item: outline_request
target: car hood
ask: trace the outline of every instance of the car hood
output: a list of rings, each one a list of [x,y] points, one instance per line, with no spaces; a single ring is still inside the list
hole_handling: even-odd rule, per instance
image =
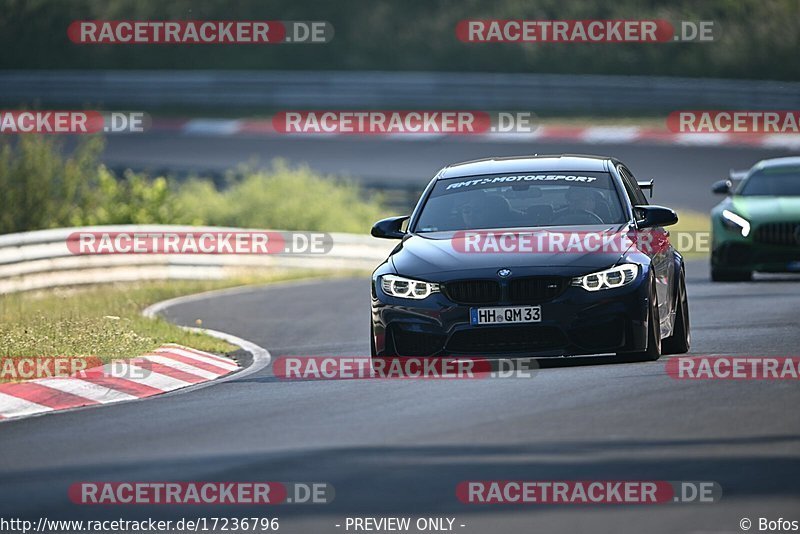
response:
[[[751,221],[763,222],[784,221],[800,221],[800,197],[774,197],[770,196],[758,197],[752,197],[736,196],[731,198],[727,209],[731,209],[743,217]]]
[[[395,250],[392,256],[392,262],[398,274],[414,277],[427,277],[438,274],[455,273],[474,270],[475,275],[492,274],[499,268],[520,268],[524,271],[545,274],[558,274],[570,275],[608,267],[618,262],[628,249],[623,247],[615,251],[582,252],[465,252],[458,244],[459,232],[432,232],[423,234],[413,234],[405,239]],[[623,235],[628,229],[628,224],[614,225],[573,226],[566,228],[554,228],[479,230],[475,232],[511,233],[582,232],[613,233]]]

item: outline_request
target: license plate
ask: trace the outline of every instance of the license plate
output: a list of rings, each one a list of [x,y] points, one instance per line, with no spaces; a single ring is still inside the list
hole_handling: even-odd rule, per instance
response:
[[[502,324],[532,323],[541,322],[541,306],[516,306],[512,307],[471,308],[471,325]]]

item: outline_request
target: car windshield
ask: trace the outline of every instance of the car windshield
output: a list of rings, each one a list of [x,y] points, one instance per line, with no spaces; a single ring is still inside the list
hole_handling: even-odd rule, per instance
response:
[[[472,229],[586,225],[597,224],[617,224],[625,221],[625,215],[613,181],[608,173],[598,172],[577,172],[571,173],[561,171],[557,174],[511,174],[474,176],[437,181],[423,208],[415,228],[417,232],[455,231]]]
[[[800,196],[800,167],[794,166],[777,166],[757,171],[748,177],[742,184],[736,194],[744,196]]]

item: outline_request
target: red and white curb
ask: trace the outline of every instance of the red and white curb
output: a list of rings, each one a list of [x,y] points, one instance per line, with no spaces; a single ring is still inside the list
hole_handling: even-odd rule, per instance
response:
[[[152,352],[137,358],[112,362],[103,366],[88,369],[70,377],[43,378],[22,382],[0,384],[0,419],[9,419],[87,406],[108,404],[145,398],[217,379],[238,370],[239,366],[234,360],[175,344],[166,344]]]
[[[800,134],[694,133],[677,133],[655,127],[621,126],[600,126],[544,125],[530,133],[514,133],[492,132],[470,135],[456,135],[431,133],[419,134],[373,134],[362,136],[338,133],[297,133],[287,134],[276,131],[270,119],[156,119],[150,125],[150,131],[178,133],[182,135],[222,137],[233,136],[251,136],[297,138],[339,138],[343,137],[388,138],[395,140],[420,141],[448,138],[486,142],[508,142],[569,141],[590,144],[614,144],[625,143],[660,144],[684,146],[747,146],[774,149],[800,149]]]

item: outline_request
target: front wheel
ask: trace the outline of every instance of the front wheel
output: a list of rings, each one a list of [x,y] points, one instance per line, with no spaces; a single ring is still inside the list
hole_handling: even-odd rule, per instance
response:
[[[650,307],[648,315],[648,337],[646,350],[642,352],[632,354],[628,357],[633,361],[655,361],[659,359],[661,355],[660,319],[658,307],[657,296],[655,289],[655,285],[651,283],[650,298]]]
[[[373,359],[377,357],[377,351],[375,343],[374,329],[374,325],[371,320],[370,325],[370,342],[371,356]]]
[[[688,302],[686,294],[685,280],[682,274],[680,282],[675,322],[671,336],[663,340],[662,345],[662,350],[663,354],[683,354],[689,351],[691,341]]]

